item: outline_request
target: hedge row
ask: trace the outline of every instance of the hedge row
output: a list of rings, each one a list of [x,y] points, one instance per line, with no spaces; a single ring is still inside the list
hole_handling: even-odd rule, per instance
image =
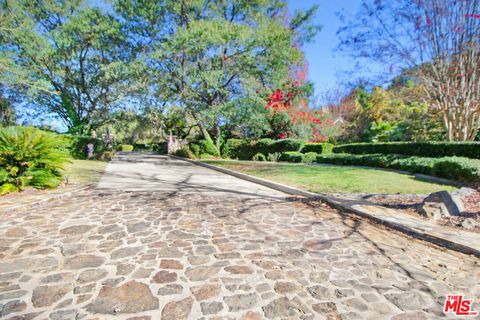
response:
[[[316,159],[316,163],[324,163],[342,165],[366,166],[395,169],[407,171],[413,173],[420,173],[458,181],[462,181],[476,184],[480,183],[480,160],[461,157],[442,157],[438,158],[424,157],[408,157],[404,155],[386,154],[353,155],[349,154],[333,154],[331,155],[319,155]]]
[[[223,157],[244,160],[250,160],[259,153],[264,155],[267,158],[270,153],[270,155],[278,153],[295,152],[301,152],[305,154],[307,153],[314,152],[319,154],[330,153],[333,147],[333,145],[327,143],[321,144],[313,144],[307,143],[303,140],[289,139],[278,140],[266,139],[261,139],[257,141],[253,141],[237,139],[230,139],[223,145],[222,154]]]
[[[336,146],[332,149],[334,153],[365,154],[377,154],[381,153],[388,154],[399,154],[411,156],[432,157],[440,157],[455,156],[480,159],[480,142],[458,142],[454,143],[450,142],[389,142],[387,143],[359,143]]]
[[[316,152],[314,153],[323,154],[328,154],[332,153],[334,146],[333,144],[327,143],[307,143],[302,150],[303,153]]]

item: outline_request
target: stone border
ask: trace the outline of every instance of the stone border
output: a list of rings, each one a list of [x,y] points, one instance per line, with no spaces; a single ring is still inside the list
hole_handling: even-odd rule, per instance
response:
[[[171,155],[172,158],[189,162],[193,164],[217,171],[254,183],[262,185],[266,187],[292,195],[297,195],[321,200],[337,210],[364,218],[392,229],[397,230],[412,237],[429,242],[442,247],[466,254],[470,254],[480,258],[480,250],[461,243],[456,242],[449,239],[442,238],[434,234],[417,230],[407,226],[380,218],[361,210],[355,208],[351,205],[335,199],[319,194],[306,191],[267,180],[251,176],[246,174],[194,160]]]
[[[40,205],[55,200],[70,197],[75,193],[83,191],[92,187],[90,186],[78,186],[80,187],[75,187],[67,191],[59,193],[49,195],[45,195],[45,198],[43,199],[22,204],[14,205],[4,208],[0,208],[0,211],[5,213],[18,211],[27,210],[33,206]]]

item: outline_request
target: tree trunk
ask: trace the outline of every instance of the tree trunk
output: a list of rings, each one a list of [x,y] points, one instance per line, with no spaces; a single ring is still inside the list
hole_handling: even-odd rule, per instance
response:
[[[216,135],[215,139],[215,143],[217,150],[220,150],[221,135],[221,131],[220,127],[217,122],[215,126],[215,135]]]
[[[194,111],[191,112],[192,116],[197,123],[198,126],[204,139],[206,140],[211,139],[209,134],[204,125],[198,118]]]

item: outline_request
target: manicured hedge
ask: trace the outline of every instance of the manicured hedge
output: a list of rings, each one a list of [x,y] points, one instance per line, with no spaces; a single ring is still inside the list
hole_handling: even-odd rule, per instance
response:
[[[262,139],[255,141],[234,139],[227,140],[222,149],[222,156],[227,158],[237,158],[241,160],[251,160],[256,154],[261,153],[267,157],[269,154],[289,152],[298,152],[302,150],[305,144],[304,140],[288,139],[280,140]]]
[[[304,156],[304,154],[300,152],[292,151],[288,151],[290,152],[286,152],[281,155],[279,160],[282,161],[298,163],[303,162]]]
[[[334,145],[330,143],[306,143],[302,150],[303,153],[314,152],[320,154],[328,154],[332,153]]]
[[[265,155],[261,153],[258,153],[252,157],[252,161],[265,161],[267,160]]]
[[[214,142],[210,139],[202,139],[195,143],[191,142],[189,146],[191,150],[194,154],[196,156],[205,155],[209,155],[218,156],[219,154]]]
[[[265,153],[286,152],[300,152],[303,148],[305,144],[305,140],[288,139],[284,139],[282,140],[277,140],[272,143],[269,145],[265,146],[265,150],[259,152]]]
[[[365,154],[376,154],[380,153],[389,154],[400,154],[412,156],[431,157],[436,157],[455,156],[480,159],[480,142],[459,142],[455,143],[449,142],[389,142],[387,143],[359,143],[336,146],[332,149],[334,153]]]
[[[343,165],[368,166],[374,167],[395,169],[407,171],[413,173],[420,173],[458,181],[462,181],[472,183],[476,185],[480,184],[480,160],[461,157],[442,157],[438,158],[424,157],[408,157],[404,155],[386,154],[353,155],[349,154],[333,154],[331,155],[318,155],[316,161],[318,163],[323,163]]]
[[[301,162],[307,163],[311,163],[315,161],[316,161],[316,156],[317,158],[318,154],[314,152],[308,152],[304,154],[303,161]]]
[[[245,143],[245,141],[241,139],[229,139],[223,144],[221,152],[222,157],[227,158],[238,158],[238,154],[240,146]]]
[[[129,152],[133,151],[134,147],[135,146],[127,144],[123,144],[121,145],[120,146],[120,151],[125,152]]]

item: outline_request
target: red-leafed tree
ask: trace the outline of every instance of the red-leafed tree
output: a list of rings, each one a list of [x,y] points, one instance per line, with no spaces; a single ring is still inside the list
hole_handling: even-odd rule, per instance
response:
[[[306,139],[313,142],[323,142],[330,139],[336,134],[336,130],[333,119],[326,112],[316,109],[312,109],[308,107],[308,96],[307,92],[310,86],[307,82],[307,68],[305,65],[297,74],[296,79],[287,81],[281,89],[277,89],[267,97],[267,102],[264,107],[269,111],[269,119],[272,129],[271,136],[278,139],[293,138],[299,138]]]

